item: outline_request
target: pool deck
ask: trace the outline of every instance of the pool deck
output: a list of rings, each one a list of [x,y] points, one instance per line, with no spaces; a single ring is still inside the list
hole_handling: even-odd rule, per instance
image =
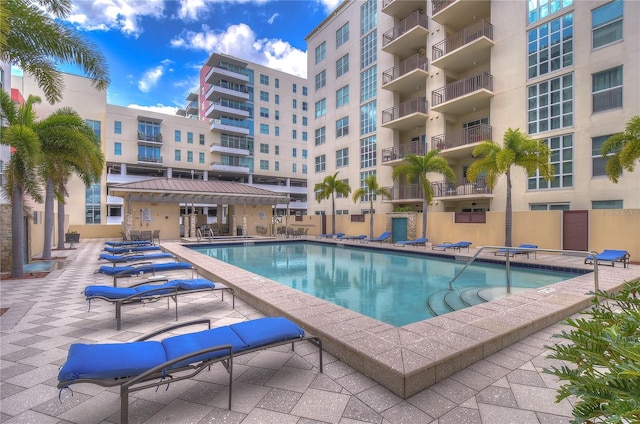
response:
[[[171,384],[167,390],[145,390],[131,395],[131,422],[238,423],[414,423],[567,423],[571,417],[570,401],[554,402],[557,380],[541,370],[553,364],[544,346],[555,342],[551,336],[566,327],[557,322],[590,304],[586,293],[593,290],[593,275],[588,274],[538,290],[533,290],[399,328],[368,318],[187,249],[179,242],[162,242],[164,248],[193,263],[203,275],[236,288],[236,306],[233,310],[227,296],[222,303],[218,293],[180,298],[180,322],[207,317],[215,327],[267,315],[284,315],[301,324],[310,333],[322,337],[325,348],[324,373],[319,373],[314,347],[302,345],[294,352],[282,347],[238,357],[234,362],[234,401],[231,412],[225,408],[227,389],[224,369],[219,365],[191,380]],[[58,394],[56,376],[71,343],[118,342],[132,339],[175,322],[174,310],[162,302],[124,309],[122,331],[116,331],[112,305],[95,300],[90,309],[80,292],[89,283],[111,284],[110,279],[93,273],[101,263],[98,259],[104,240],[84,240],[69,254],[65,266],[42,279],[8,280],[0,281],[0,360],[0,422],[79,423],[120,422],[118,389],[80,384]],[[599,274],[600,289],[613,289],[626,280],[640,277],[640,266],[634,264],[629,268],[601,266]],[[518,260],[583,268],[581,257],[540,255],[536,258]],[[402,251],[425,251],[424,247],[403,247]],[[185,277],[184,272],[167,276]]]

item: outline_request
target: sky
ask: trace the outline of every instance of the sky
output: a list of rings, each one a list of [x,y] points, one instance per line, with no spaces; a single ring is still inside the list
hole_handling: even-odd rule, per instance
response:
[[[74,10],[65,21],[106,56],[111,82],[107,91],[107,103],[115,105],[140,108],[173,114],[187,103],[186,98],[189,92],[197,91],[200,69],[212,53],[223,53],[306,78],[306,36],[334,10],[341,0],[73,0]],[[82,74],[78,67],[64,66],[61,71],[77,74]]]

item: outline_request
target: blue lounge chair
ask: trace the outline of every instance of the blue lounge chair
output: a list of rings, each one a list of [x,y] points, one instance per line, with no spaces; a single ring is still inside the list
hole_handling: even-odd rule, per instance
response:
[[[103,249],[105,251],[112,254],[120,254],[136,252],[142,252],[162,250],[160,246],[152,245],[145,245],[143,246],[134,246],[114,247],[108,246]]]
[[[397,241],[395,244],[402,247],[407,246],[411,246],[424,245],[428,242],[428,238],[421,238],[423,237],[412,240]]]
[[[362,240],[366,239],[366,235],[362,234],[361,235],[353,236],[345,236],[337,238],[339,240]]]
[[[606,249],[601,253],[596,254],[596,258],[599,264],[602,262],[610,262],[610,266],[615,267],[615,262],[619,262],[623,263],[623,267],[627,268],[629,264],[630,254],[625,250],[612,250]],[[593,263],[594,257],[591,255],[585,258],[584,264]]]
[[[511,256],[515,257],[515,255],[521,254],[526,255],[529,259],[529,254],[533,252],[534,258],[538,257],[535,250],[527,250],[530,249],[537,249],[539,246],[532,244],[521,244],[516,248],[509,248],[508,251],[510,258]],[[494,256],[507,256],[507,250],[505,247],[494,252]]]
[[[117,325],[117,331],[121,329],[122,306],[136,304],[143,304],[160,300],[162,298],[167,298],[167,307],[171,306],[169,300],[175,301],[175,308],[176,322],[178,319],[178,295],[212,291],[221,291],[222,302],[224,299],[224,291],[230,291],[233,297],[232,306],[235,309],[235,295],[233,289],[220,283],[214,283],[206,279],[199,278],[197,279],[183,279],[167,280],[169,279],[155,280],[152,285],[148,282],[141,283],[128,287],[115,287],[103,285],[91,285],[86,287],[84,291],[85,296],[90,306],[92,300],[103,300],[115,304],[115,314]]]
[[[100,254],[99,259],[102,260],[106,260],[114,264],[121,263],[131,262],[150,261],[160,259],[168,259],[172,258],[175,259],[175,256],[169,253],[164,252],[162,253],[141,254],[121,255],[116,255],[108,253],[104,253]]]
[[[155,274],[161,272],[180,270],[193,270],[192,264],[185,262],[176,262],[154,263],[145,262],[123,266],[102,265],[95,273],[99,273],[114,277],[113,278],[113,286],[117,288],[117,280],[120,278],[127,278],[150,273]]]
[[[232,407],[233,359],[240,355],[291,343],[292,349],[297,342],[308,341],[319,348],[319,370],[323,373],[322,358],[322,343],[320,338],[307,335],[301,327],[283,317],[270,317],[246,321],[222,327],[211,329],[209,319],[180,324],[157,331],[131,342],[94,344],[74,343],[69,348],[67,359],[59,371],[57,387],[61,390],[74,384],[83,383],[95,384],[104,387],[120,387],[120,423],[128,423],[129,393],[174,382],[193,378],[216,362],[221,362],[229,374],[228,409]],[[209,329],[197,332],[178,335],[166,338],[160,341],[150,340],[178,328],[197,324],[209,325]]]
[[[321,234],[316,237],[318,238],[341,238],[345,236],[345,233],[341,232],[339,232],[335,234]]]
[[[465,241],[461,241],[459,242],[453,243],[447,242],[439,244],[432,246],[433,251],[434,250],[442,250],[444,251],[450,249],[459,251],[463,248],[467,248],[468,252],[472,242]]]
[[[131,240],[129,241],[106,241],[105,244],[111,247],[121,248],[122,247],[132,247],[149,245],[151,244],[149,241],[145,240]]]
[[[384,231],[380,236],[373,238],[367,238],[363,239],[363,242],[379,242],[381,243],[386,241],[386,240],[390,238],[392,233],[388,231]]]

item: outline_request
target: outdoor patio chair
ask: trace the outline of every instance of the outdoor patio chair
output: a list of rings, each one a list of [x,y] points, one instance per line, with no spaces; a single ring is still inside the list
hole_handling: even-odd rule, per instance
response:
[[[146,246],[150,244],[148,241],[137,240],[135,241],[131,240],[128,240],[124,241],[106,241],[105,244],[109,247],[115,248],[132,247]]]
[[[380,242],[380,243],[384,242],[390,238],[392,234],[392,233],[388,231],[384,231],[380,236],[373,238],[366,238],[361,241],[366,242]]]
[[[407,240],[399,241],[395,242],[395,245],[404,247],[405,246],[412,246],[425,245],[425,248],[428,241],[428,239],[426,238],[421,238],[423,237],[412,240]]]
[[[432,250],[441,250],[445,251],[449,249],[451,249],[454,251],[461,251],[462,248],[467,248],[467,249],[469,253],[470,245],[473,243],[466,241],[461,241],[459,242],[454,243],[448,242],[437,244],[432,246]]]
[[[626,269],[629,265],[630,255],[626,250],[612,250],[606,249],[602,252],[597,254],[596,258],[599,264],[602,262],[609,262],[610,266],[614,267],[616,262],[621,262]],[[585,259],[584,264],[593,263],[594,259],[592,255],[586,257]]]
[[[366,239],[366,235],[362,234],[361,235],[353,236],[347,236],[347,235],[340,237],[335,238],[338,240],[362,240]]]
[[[130,254],[116,255],[108,253],[103,253],[99,255],[99,260],[105,260],[111,262],[114,266],[119,263],[151,261],[159,259],[175,259],[175,255],[165,252],[160,253],[140,254]]]
[[[508,253],[510,257],[521,254],[522,255],[526,255],[528,259],[530,253],[533,253],[535,259],[537,256],[536,250],[528,250],[531,249],[537,249],[539,246],[532,244],[521,244],[516,248],[509,248]],[[507,256],[507,250],[505,247],[494,252],[494,256]]]
[[[165,262],[161,263],[142,262],[123,266],[102,265],[94,274],[104,274],[113,278],[113,286],[117,288],[117,280],[121,278],[127,278],[136,276],[140,276],[144,274],[154,274],[162,272],[178,270],[192,270],[192,278],[194,269],[190,263],[186,262]]]
[[[160,230],[154,230],[152,233],[152,244],[157,245],[159,245],[160,241]]]
[[[176,321],[178,320],[178,296],[186,294],[214,291],[220,291],[224,302],[224,291],[230,291],[233,297],[232,305],[235,309],[235,295],[233,289],[220,283],[215,283],[203,278],[195,279],[176,279],[172,280],[164,279],[154,280],[152,284],[148,282],[139,283],[129,287],[115,287],[104,285],[90,285],[85,288],[84,294],[90,306],[92,300],[103,300],[114,304],[117,331],[121,330],[122,307],[135,304],[145,304],[158,301],[163,298],[167,298],[167,310],[170,306],[170,300],[174,300]]]
[[[323,372],[322,343],[320,338],[307,335],[301,327],[283,317],[268,317],[241,322],[227,326],[211,329],[209,319],[180,324],[156,331],[131,342],[94,344],[74,343],[69,348],[67,359],[59,371],[57,387],[61,390],[74,384],[83,383],[95,384],[104,387],[120,387],[120,422],[124,424],[128,422],[129,414],[129,393],[174,382],[193,378],[217,362],[221,362],[229,374],[228,408],[232,409],[233,359],[237,356],[291,343],[292,351],[296,342],[308,341],[318,347],[319,355],[319,370]],[[176,329],[197,324],[208,325],[209,329],[197,332],[177,335],[158,341],[152,339]]]
[[[345,233],[341,232],[334,234],[321,234],[316,237],[318,238],[341,238],[345,236]]]
[[[150,245],[147,243],[144,245],[135,245],[115,247],[111,246],[106,246],[103,250],[112,254],[121,254],[135,252],[139,252],[156,251],[161,250],[160,246],[156,246]]]

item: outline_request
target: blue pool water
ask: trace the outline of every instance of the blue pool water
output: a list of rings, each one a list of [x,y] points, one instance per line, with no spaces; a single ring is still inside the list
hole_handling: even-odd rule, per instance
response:
[[[306,293],[395,326],[402,326],[448,312],[445,303],[454,305],[456,309],[465,305],[464,300],[472,304],[479,294],[490,298],[495,291],[504,291],[506,280],[504,266],[488,263],[476,262],[467,268],[454,284],[455,291],[449,290],[449,283],[465,263],[442,257],[338,245],[302,241],[276,243],[260,243],[240,245],[213,245],[192,247],[194,250]],[[511,266],[511,285],[515,290],[525,288],[538,288],[574,277],[575,273]]]

